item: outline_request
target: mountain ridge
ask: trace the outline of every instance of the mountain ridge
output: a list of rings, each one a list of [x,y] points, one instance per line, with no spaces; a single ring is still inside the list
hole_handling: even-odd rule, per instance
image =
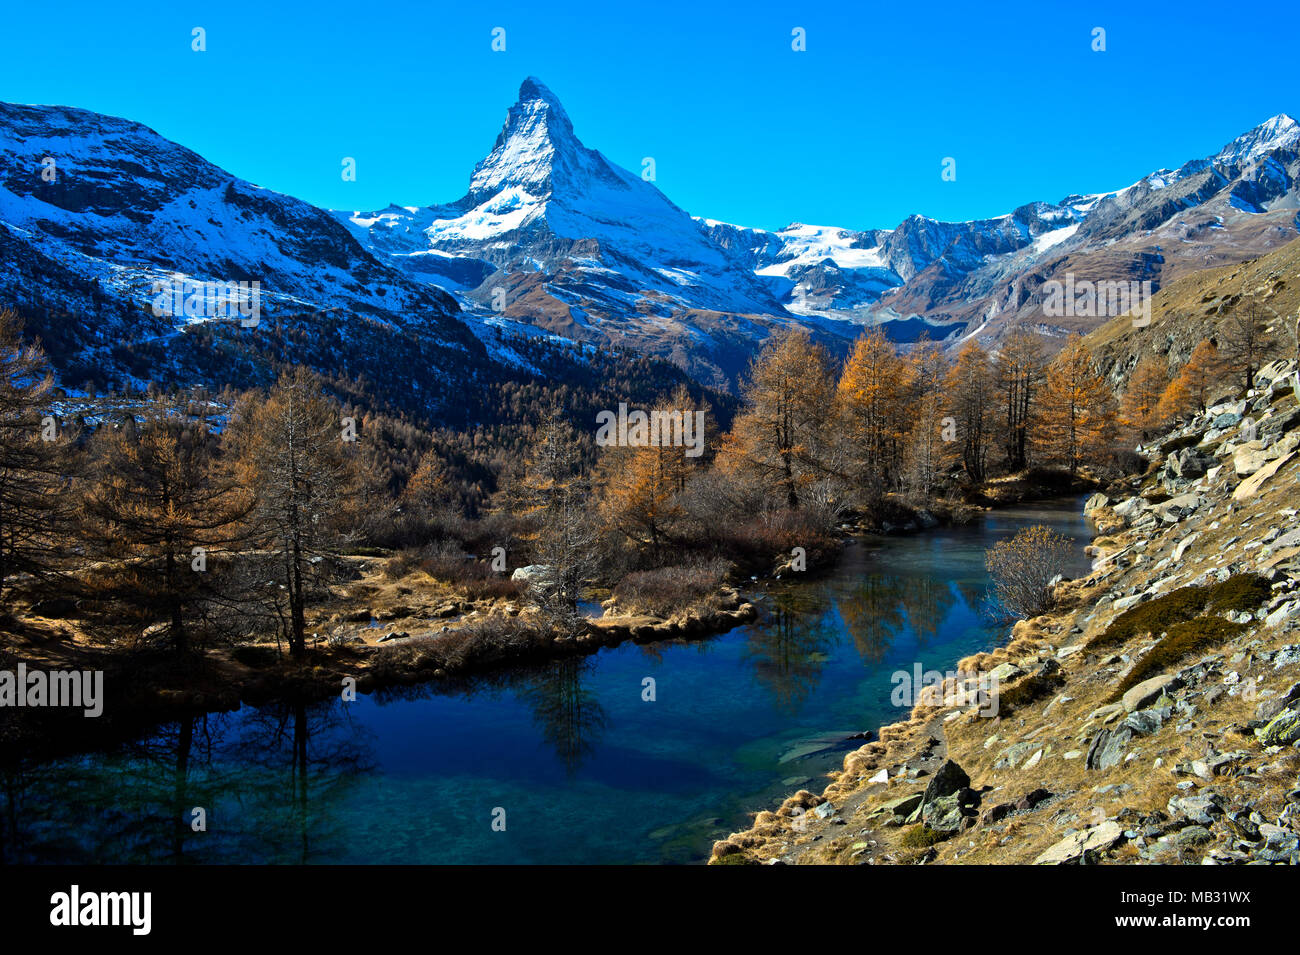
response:
[[[1300,124],[1283,112],[1234,138],[1215,154],[1157,171],[1118,191],[1027,203],[1002,216],[950,224],[914,213],[893,229],[863,230],[795,223],[773,232],[690,215],[660,191],[649,172],[637,176],[581,142],[558,96],[529,76],[460,199],[443,205],[387,207],[375,213],[329,211],[244,181],[139,123],[69,107],[0,105],[0,235],[9,251],[0,269],[10,302],[31,310],[85,316],[60,333],[72,348],[108,362],[111,342],[170,341],[192,326],[148,312],[151,285],[178,275],[199,282],[260,281],[266,318],[293,317],[304,334],[326,329],[346,351],[348,330],[368,322],[390,337],[415,336],[436,353],[435,368],[454,381],[465,367],[486,369],[497,329],[636,350],[671,360],[706,385],[735,391],[751,358],[773,331],[802,326],[836,355],[843,355],[864,326],[879,326],[900,343],[925,334],[954,346],[973,338],[992,348],[1009,329],[1027,325],[1051,345],[1072,332],[1088,332],[1113,316],[1047,316],[1044,286],[1065,276],[1097,281],[1150,281],[1153,290],[1194,270],[1252,259],[1300,235]],[[106,381],[143,383],[149,373],[118,360],[103,375]]]

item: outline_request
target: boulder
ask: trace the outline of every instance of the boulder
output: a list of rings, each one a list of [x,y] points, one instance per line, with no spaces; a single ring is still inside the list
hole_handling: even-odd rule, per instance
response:
[[[1275,459],[1262,467],[1251,476],[1239,484],[1232,494],[1234,500],[1246,500],[1254,496],[1260,489],[1279,469],[1293,458],[1296,452],[1294,451]]]
[[[1113,507],[1113,511],[1122,518],[1129,519],[1134,517],[1141,511],[1146,502],[1140,497],[1134,496]]]
[[[553,568],[549,565],[535,564],[516,568],[513,572],[511,577],[512,581],[522,581],[529,585],[545,585],[553,579]]]
[[[1267,745],[1288,746],[1300,740],[1300,708],[1291,707],[1278,714],[1264,727],[1256,730],[1256,734],[1262,744]]]
[[[1135,734],[1131,727],[1122,724],[1113,730],[1101,729],[1092,740],[1085,761],[1086,768],[1090,770],[1106,770],[1122,762],[1127,752],[1128,744]]]
[[[1272,451],[1257,446],[1253,447],[1248,445],[1235,450],[1233,457],[1233,467],[1237,476],[1244,478],[1255,473],[1272,459],[1275,455]],[[1259,442],[1251,442],[1251,445],[1257,445]]]
[[[1265,365],[1257,371],[1254,377],[1254,382],[1257,387],[1262,387],[1287,377],[1293,369],[1292,363],[1284,359],[1279,359]]]
[[[1192,514],[1202,505],[1203,499],[1198,493],[1190,492],[1173,497],[1166,501],[1151,506],[1151,512],[1163,520],[1174,522]]]
[[[1066,837],[1043,853],[1036,859],[1034,864],[1063,864],[1076,862],[1089,861],[1089,856],[1107,850],[1122,838],[1123,833],[1117,822],[1107,821],[1097,826],[1081,830]]]
[[[872,816],[883,815],[905,818],[909,816],[921,805],[923,793],[915,793],[885,803],[871,813]]]
[[[1275,551],[1291,547],[1300,546],[1300,529],[1287,531],[1273,541],[1271,545]]]
[[[1300,600],[1291,600],[1279,606],[1265,617],[1265,624],[1271,628],[1277,628],[1300,612]]]
[[[967,773],[955,762],[951,760],[946,760],[931,778],[923,794],[922,804],[926,804],[932,801],[950,796],[962,789],[970,786],[970,779]]]
[[[1290,704],[1300,699],[1300,682],[1292,684],[1288,689],[1279,696],[1262,701],[1256,708],[1256,719],[1267,722],[1271,720],[1284,710],[1288,708]]]
[[[1048,790],[1044,788],[1036,788],[1022,797],[1016,802],[1015,807],[1017,811],[1028,811],[1033,809],[1042,802],[1052,797],[1053,794]]]
[[[1171,817],[1176,818],[1182,817],[1198,825],[1209,826],[1218,818],[1224,815],[1223,799],[1216,792],[1210,792],[1202,794],[1171,797],[1166,807]]]
[[[1119,726],[1129,728],[1135,735],[1144,736],[1157,732],[1163,725],[1170,713],[1170,709],[1149,708],[1132,712]]]
[[[931,829],[942,832],[955,832],[965,827],[968,820],[973,820],[977,813],[979,796],[968,787],[963,787],[953,794],[930,801],[923,805],[921,816],[922,822]]]
[[[1022,669],[1011,662],[1006,662],[994,668],[989,674],[990,679],[999,683],[1004,683],[1018,677],[1024,673]]]
[[[1186,551],[1195,540],[1200,536],[1200,532],[1196,531],[1189,534],[1180,540],[1173,551],[1171,559],[1174,563],[1180,561]]]
[[[1143,708],[1160,697],[1167,690],[1178,689],[1178,678],[1174,675],[1165,674],[1151,678],[1135,685],[1125,692],[1122,698],[1122,705],[1127,713],[1132,713]]]
[[[1195,448],[1184,448],[1171,455],[1166,462],[1166,470],[1172,476],[1185,481],[1191,480],[1204,475],[1209,466],[1213,465],[1214,460],[1200,455]]]

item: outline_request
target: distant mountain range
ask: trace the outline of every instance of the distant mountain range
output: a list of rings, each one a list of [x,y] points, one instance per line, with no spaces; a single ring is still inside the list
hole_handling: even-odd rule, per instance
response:
[[[670,359],[706,384],[732,390],[752,354],[775,328],[801,324],[841,354],[864,325],[881,325],[899,342],[924,332],[954,344],[972,335],[993,345],[1009,326],[1027,323],[1050,340],[1100,324],[1106,317],[1057,319],[1043,315],[1043,283],[1070,273],[1081,279],[1150,279],[1154,288],[1194,269],[1242,261],[1285,243],[1300,233],[1300,125],[1281,114],[1239,137],[1214,156],[1159,171],[1118,192],[1031,203],[999,218],[950,224],[914,215],[892,230],[857,230],[796,224],[774,232],[690,216],[639,175],[624,170],[582,144],[557,97],[536,79],[528,78],[489,155],[474,168],[466,195],[451,204],[334,213],[245,182],[139,124],[70,107],[0,106],[0,304],[14,304],[33,318],[72,387],[84,376],[110,386],[168,377],[213,380],[238,365],[247,351],[303,357],[322,370],[415,388],[428,408],[454,407],[456,389],[519,361],[495,330],[629,347]],[[159,284],[179,277],[202,283],[259,282],[263,324],[253,329],[196,316],[158,314],[151,306]],[[202,352],[220,348],[220,363]]]
[[[993,219],[948,224],[914,214],[894,229],[862,231],[797,223],[775,232],[689,216],[643,178],[620,168],[580,142],[558,98],[535,78],[526,79],[491,152],[474,170],[467,195],[448,206],[392,207],[373,213],[338,213],[364,245],[412,275],[457,293],[469,311],[492,312],[580,340],[625,342],[671,357],[705,380],[725,387],[742,370],[753,346],[779,324],[802,323],[833,343],[854,339],[864,325],[882,325],[896,341],[913,341],[921,333],[955,342],[974,336],[993,344],[1012,325],[1027,324],[1049,339],[1089,330],[1106,316],[1045,316],[1043,284],[1071,272],[1080,281],[1151,281],[1153,288],[1187,271],[1247,258],[1285,243],[1300,233],[1300,124],[1281,114],[1234,140],[1216,155],[1155,173],[1114,193],[1069,196],[1056,203],[1033,202]]]

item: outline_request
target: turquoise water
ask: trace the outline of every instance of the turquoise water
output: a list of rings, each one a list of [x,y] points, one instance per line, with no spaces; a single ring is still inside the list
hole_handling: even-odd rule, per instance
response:
[[[485,679],[457,689],[428,686],[311,706],[273,706],[194,718],[114,749],[0,772],[0,856],[5,862],[538,863],[694,863],[706,859],[711,844],[802,785],[820,791],[825,773],[862,741],[847,738],[905,715],[889,703],[896,670],[951,670],[960,657],[998,644],[1008,631],[981,614],[985,593],[984,549],[1025,525],[1044,522],[1080,541],[1075,575],[1088,569],[1081,550],[1089,535],[1077,499],[996,513],[979,525],[854,544],[828,577],[765,591],[761,622],[701,642],[622,647],[543,668]],[[196,806],[206,812],[206,832],[191,827]],[[643,699],[646,678],[654,679],[654,700]]]

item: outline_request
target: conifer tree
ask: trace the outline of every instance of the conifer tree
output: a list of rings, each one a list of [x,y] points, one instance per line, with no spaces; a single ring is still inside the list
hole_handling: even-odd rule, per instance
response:
[[[257,496],[251,525],[275,553],[275,573],[287,596],[288,616],[286,635],[292,655],[301,655],[306,648],[305,610],[320,559],[333,555],[355,525],[358,481],[355,432],[343,421],[338,404],[325,395],[319,377],[300,367],[283,374],[267,396],[247,395],[234,413],[230,432],[238,454],[239,477]]]
[[[908,414],[915,373],[914,367],[900,356],[881,330],[876,328],[859,337],[839,380],[837,394],[840,417],[850,449],[851,471],[859,486],[871,498],[897,486],[900,480],[905,439],[911,423]]]
[[[43,579],[55,571],[67,540],[71,506],[67,475],[71,467],[70,442],[49,408],[53,381],[40,345],[25,343],[21,318],[11,309],[0,309],[0,607],[6,601],[11,580],[21,574]]]
[[[1091,354],[1080,336],[1075,333],[1048,366],[1041,401],[1041,423],[1038,431],[1044,454],[1050,461],[1075,473],[1083,462],[1100,458],[1113,444],[1117,416],[1113,393],[1097,370]]]
[[[1120,405],[1119,421],[1139,441],[1145,441],[1156,433],[1166,420],[1159,402],[1170,384],[1167,366],[1162,358],[1147,357],[1140,360],[1131,375]]]
[[[680,500],[688,479],[700,458],[688,456],[685,445],[662,443],[658,446],[612,447],[607,449],[602,463],[605,488],[603,512],[611,527],[639,547],[647,547],[656,561],[662,556],[663,548],[674,540],[687,515]],[[657,404],[653,410],[661,415],[693,415],[697,409],[684,387],[679,387],[672,397]]]
[[[734,468],[774,488],[783,504],[792,509],[801,507],[805,493],[833,467],[835,381],[825,349],[813,343],[805,330],[793,329],[776,334],[753,361],[742,395],[745,405],[723,443],[720,455],[725,468]]]
[[[1224,341],[1222,353],[1226,366],[1233,373],[1240,376],[1245,390],[1253,386],[1254,376],[1261,364],[1268,342],[1269,313],[1263,305],[1252,299],[1243,299],[1230,308],[1219,327]]]
[[[909,354],[913,391],[904,468],[904,482],[906,487],[923,501],[928,502],[941,471],[951,463],[954,442],[944,441],[944,422],[947,397],[945,389],[950,368],[941,346],[923,338]]]
[[[948,376],[947,388],[949,413],[954,419],[963,467],[972,482],[981,483],[986,479],[989,452],[993,441],[996,424],[997,389],[992,365],[983,349],[974,342],[969,342],[962,348]]]
[[[1162,393],[1157,413],[1166,421],[1196,413],[1204,413],[1223,374],[1223,363],[1219,350],[1212,339],[1203,339],[1196,346],[1178,373]]]
[[[1017,329],[1008,338],[998,351],[995,363],[996,377],[1002,406],[1003,440],[1007,467],[1013,472],[1027,468],[1029,440],[1035,397],[1042,383],[1044,366],[1041,343],[1038,338],[1028,331]]]
[[[230,548],[240,540],[240,523],[249,512],[253,501],[216,455],[216,443],[205,423],[188,417],[177,403],[163,401],[149,411],[143,421],[129,419],[120,426],[101,430],[92,443],[95,459],[92,483],[85,498],[82,535],[91,554],[120,562],[119,596],[147,612],[161,610],[174,648],[181,653],[190,649],[192,623],[201,602],[217,593],[213,582],[215,551]]]
[[[550,619],[552,626],[572,635],[577,633],[581,624],[578,603],[584,584],[598,566],[598,538],[592,505],[593,488],[582,467],[582,450],[574,433],[555,407],[542,425],[519,494],[523,515],[531,519],[537,529],[531,545],[536,561],[545,568],[530,585],[543,611]]]

